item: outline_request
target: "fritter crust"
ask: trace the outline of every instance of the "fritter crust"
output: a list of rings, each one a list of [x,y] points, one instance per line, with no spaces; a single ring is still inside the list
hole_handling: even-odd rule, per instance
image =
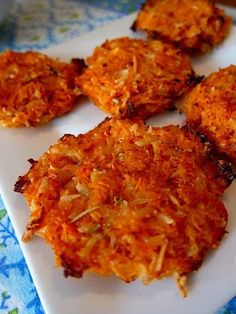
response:
[[[210,75],[206,78],[188,94],[182,103],[180,105],[180,110],[186,114],[187,118],[187,123],[193,128],[206,135],[213,144],[217,150],[228,155],[236,163],[236,66],[232,65],[222,69]]]
[[[225,15],[224,10],[216,7],[212,1],[204,0],[147,0],[142,7],[132,27],[133,30],[144,30],[152,38],[160,39],[166,42],[174,43],[176,46],[186,50],[191,53],[207,51],[210,47],[217,45],[225,38],[228,33],[232,21],[231,17]]]
[[[92,56],[87,59],[88,67],[85,71],[76,81],[79,88],[87,96],[101,109],[110,114],[121,118],[138,116],[142,118],[172,108],[175,100],[195,85],[199,78],[195,74],[192,68],[189,57],[179,50],[170,45],[158,41],[135,39],[125,37],[108,41],[96,48]]]
[[[30,51],[22,52],[7,51],[0,54],[0,124],[6,127],[36,126],[47,122],[54,118],[62,115],[71,110],[77,99],[80,93],[74,82],[74,77],[78,75],[84,69],[84,64],[82,60],[76,59],[72,60],[70,64],[64,63],[37,52]]]
[[[184,295],[185,274],[197,269],[201,264],[207,250],[216,247],[224,234],[227,220],[227,212],[222,202],[217,200],[228,184],[217,170],[217,166],[210,158],[203,144],[189,130],[171,126],[157,128],[146,126],[140,121],[119,120],[114,118],[106,120],[89,133],[77,136],[65,135],[42,156],[37,162],[30,160],[32,165],[27,174],[19,178],[15,186],[15,191],[22,193],[26,199],[31,209],[31,218],[23,238],[26,242],[35,234],[43,237],[54,250],[57,264],[63,267],[65,276],[81,277],[85,272],[92,272],[104,275],[114,275],[129,283],[139,277],[146,285],[153,280],[169,276],[175,276]]]

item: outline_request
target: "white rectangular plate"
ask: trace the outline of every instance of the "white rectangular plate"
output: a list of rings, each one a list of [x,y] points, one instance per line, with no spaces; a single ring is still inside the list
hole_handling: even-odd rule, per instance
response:
[[[146,287],[140,282],[126,284],[115,278],[105,278],[94,275],[87,275],[82,279],[64,278],[61,269],[54,268],[53,254],[41,239],[36,238],[29,244],[21,244],[26,259],[45,310],[49,314],[102,314],[106,313],[119,314],[133,313],[138,314],[167,314],[171,313],[180,314],[212,314],[230,298],[236,293],[236,215],[235,204],[236,186],[234,182],[225,194],[224,201],[229,211],[228,233],[217,250],[209,254],[198,272],[192,275],[189,281],[188,288],[189,296],[185,299],[181,298],[173,280],[169,279],[155,282]],[[86,132],[95,126],[105,118],[105,114],[98,109],[88,101],[82,100],[72,112],[44,126],[38,128],[6,129],[0,128],[0,190],[17,235],[20,240],[28,219],[29,211],[22,196],[13,192],[13,186],[19,175],[23,175],[29,168],[27,159],[32,158],[36,159],[61,137],[65,133],[77,134]],[[135,16],[131,15],[102,28],[75,39],[49,49],[45,53],[67,60],[73,57],[86,57],[92,52],[95,46],[102,43],[105,39],[123,36],[134,36],[129,28]],[[208,54],[194,60],[194,68],[200,74],[207,74],[221,67],[236,63],[236,30],[234,27],[229,36],[221,46]],[[150,119],[149,123],[156,125],[172,123],[179,121],[178,113],[171,113]]]

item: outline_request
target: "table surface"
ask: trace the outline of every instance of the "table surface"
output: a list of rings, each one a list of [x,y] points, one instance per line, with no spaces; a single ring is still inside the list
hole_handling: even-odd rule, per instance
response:
[[[39,50],[68,40],[130,13],[140,8],[140,1],[128,0],[107,0],[103,1],[97,0],[78,1],[74,0],[18,0],[16,5],[12,12],[0,27],[0,52],[6,49],[25,50]],[[13,314],[44,314],[38,295],[23,255],[6,210],[0,196],[0,313]],[[219,310],[218,314],[236,314],[236,297],[227,303]],[[21,282],[20,286],[17,282]]]

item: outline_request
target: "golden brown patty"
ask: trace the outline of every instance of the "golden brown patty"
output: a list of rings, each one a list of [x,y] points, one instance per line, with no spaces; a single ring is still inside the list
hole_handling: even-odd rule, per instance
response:
[[[228,32],[232,21],[230,17],[225,15],[224,10],[216,7],[211,1],[203,0],[147,0],[139,13],[136,20],[132,26],[133,30],[143,30],[152,38],[160,39],[167,42],[171,42],[178,46],[191,52],[203,52],[218,44],[224,39]]]
[[[102,46],[96,48],[92,56],[87,59],[88,67],[85,71],[76,81],[79,88],[87,96],[100,108],[106,112],[118,117],[129,117],[138,116],[143,118],[152,114],[161,112],[173,106],[174,101],[193,86],[195,85],[197,78],[191,66],[189,57],[169,44],[165,44],[159,41],[148,41],[126,38],[120,38],[105,42]]]
[[[74,83],[74,77],[78,75],[83,69],[83,63],[80,59],[75,59],[69,64],[60,62],[40,53],[30,51],[22,53],[11,51],[7,51],[0,54],[0,124],[6,127],[34,126],[45,123],[56,117],[60,116],[71,110],[76,101],[78,95],[80,94]]]
[[[236,163],[236,66],[232,65],[212,74],[201,82],[202,83],[195,87],[182,103],[179,109],[186,113],[187,119],[187,123],[202,133],[204,133],[220,152],[225,153]]]
[[[180,287],[183,288],[185,280],[184,275],[198,268],[209,248],[216,247],[224,234],[227,220],[227,212],[222,202],[217,199],[228,184],[218,171],[216,165],[210,158],[202,143],[187,130],[172,126],[161,128],[147,127],[141,121],[132,122],[128,120],[108,119],[86,134],[77,136],[65,135],[36,162],[31,160],[32,166],[26,175],[20,177],[15,186],[15,191],[22,193],[25,197],[31,210],[31,218],[23,238],[26,242],[35,234],[42,236],[54,250],[57,264],[64,267],[65,276],[81,277],[86,272],[93,272],[104,275],[114,274],[126,282],[139,278],[145,283],[168,276],[176,276]]]

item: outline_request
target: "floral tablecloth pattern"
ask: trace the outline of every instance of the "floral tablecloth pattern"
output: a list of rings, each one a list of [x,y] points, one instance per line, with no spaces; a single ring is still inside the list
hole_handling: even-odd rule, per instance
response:
[[[140,6],[140,2],[132,0],[89,0],[85,1],[67,0],[18,0],[15,7],[4,23],[0,24],[0,51],[7,49],[23,50],[30,49],[43,49],[51,45],[63,42],[112,21],[113,20],[137,10]],[[0,314],[44,314],[39,298],[17,239],[3,203],[0,196]],[[236,297],[219,310],[218,314],[236,314]]]
[[[84,1],[60,0],[23,0],[18,2],[14,10],[1,27],[0,38],[0,51],[8,48],[20,50],[31,49],[42,49],[54,44],[59,43],[80,35],[102,25],[110,22],[115,19],[137,10],[140,5],[138,1],[126,0],[107,1],[91,0]]]

